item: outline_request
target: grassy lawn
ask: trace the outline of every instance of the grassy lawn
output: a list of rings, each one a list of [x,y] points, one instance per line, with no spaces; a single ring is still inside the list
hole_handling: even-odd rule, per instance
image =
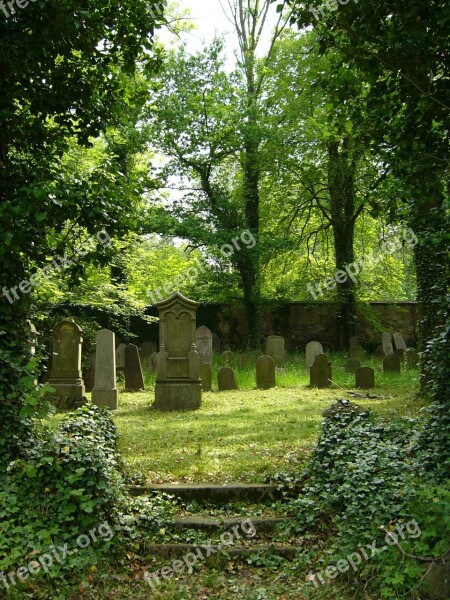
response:
[[[354,376],[344,372],[345,356],[335,354],[332,358],[333,368],[333,380],[339,386],[329,390],[308,389],[309,378],[301,361],[294,357],[287,362],[285,375],[276,376],[278,388],[266,391],[253,389],[255,385],[254,367],[250,366],[235,372],[240,391],[204,393],[202,406],[199,411],[182,413],[163,413],[150,408],[154,398],[153,375],[146,374],[147,391],[133,394],[120,393],[120,409],[113,414],[121,435],[120,450],[132,474],[141,472],[146,481],[157,482],[262,482],[266,476],[281,471],[290,470],[307,456],[319,432],[323,410],[339,398],[350,398],[346,392],[352,390]],[[415,371],[404,371],[401,376],[379,373],[380,362],[366,361],[376,369],[377,388],[371,393],[388,398],[379,400],[359,399],[353,400],[388,418],[417,415],[422,405],[416,398],[419,374]]]

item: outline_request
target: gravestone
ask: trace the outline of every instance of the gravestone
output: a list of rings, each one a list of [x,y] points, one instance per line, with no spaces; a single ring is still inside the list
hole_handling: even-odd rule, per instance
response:
[[[140,353],[141,361],[143,362],[145,358],[146,358],[150,357],[152,353],[156,350],[155,345],[153,342],[144,342],[141,347],[140,349]]]
[[[85,380],[84,378],[86,392],[92,392],[95,384],[95,365],[96,357],[95,353],[89,354],[89,368],[86,375]]]
[[[150,363],[149,361],[150,371],[152,372],[156,372],[157,366],[157,362],[158,354],[155,350],[150,357]]]
[[[419,367],[419,363],[420,359],[418,352],[414,350],[407,350],[405,357],[406,363],[406,365],[408,369],[416,369]]]
[[[375,387],[375,372],[373,368],[367,367],[361,367],[356,370],[355,379],[355,387],[363,389],[370,389]]]
[[[212,339],[213,353],[219,355],[221,352],[221,344],[219,336],[215,333],[212,333]]]
[[[402,334],[398,333],[394,333],[394,338],[395,348],[398,350],[402,350],[405,352],[407,351],[407,347],[403,338]]]
[[[397,355],[393,354],[389,354],[384,358],[383,365],[383,371],[385,372],[400,373],[401,367],[401,360]]]
[[[127,344],[125,351],[125,388],[127,392],[137,392],[145,389],[138,347],[132,344]]]
[[[118,409],[118,391],[116,387],[115,343],[115,333],[105,329],[97,332],[96,349],[95,374],[95,384],[92,393],[92,403],[98,406],[103,406],[113,410]],[[127,359],[129,354],[126,354]]]
[[[226,351],[221,354],[220,359],[220,365],[225,367],[229,367],[231,368],[233,367],[235,362],[235,358],[233,352],[229,351]]]
[[[383,346],[379,345],[375,350],[373,354],[373,358],[380,359],[380,358],[384,358],[385,354],[383,348]]]
[[[205,326],[202,326],[197,329],[196,334],[196,343],[197,351],[199,355],[201,364],[211,365],[212,363],[213,344],[212,335],[211,331]]]
[[[276,366],[280,366],[284,365],[285,361],[285,341],[283,337],[279,336],[272,335],[267,338],[266,343],[266,355],[272,357]]]
[[[238,389],[236,384],[235,377],[233,370],[229,367],[221,367],[218,372],[218,387],[219,391],[225,391],[236,390]]]
[[[202,381],[200,377],[200,358],[196,348],[196,314],[200,304],[185,297],[177,291],[167,299],[155,304],[159,313],[160,350],[157,360],[157,376],[155,386],[155,402],[153,407],[163,411],[186,410],[195,410],[200,407],[202,396]]]
[[[212,388],[212,373],[211,366],[208,364],[200,363],[200,376],[202,383],[202,388],[204,392],[209,392]]]
[[[119,371],[124,371],[125,369],[125,358],[126,344],[122,343],[117,347],[116,352],[116,370]]]
[[[272,357],[268,356],[262,356],[257,359],[256,366],[256,383],[258,389],[267,389],[274,388],[276,384],[275,379],[275,362]]]
[[[392,337],[390,333],[386,332],[385,331],[382,335],[382,343],[383,349],[385,356],[387,356],[394,353],[394,351],[392,343]]]
[[[358,360],[354,358],[350,358],[346,363],[345,365],[345,369],[347,373],[355,374],[357,370],[361,367],[361,362]]]
[[[349,353],[350,355],[350,359],[355,359],[361,362],[361,364],[364,360],[364,350],[362,346],[353,344],[350,347]]]
[[[331,387],[332,371],[331,363],[329,361],[327,355],[322,353],[316,356],[313,364],[310,369],[310,387],[318,388],[322,389]]]
[[[73,320],[68,319],[60,322],[53,330],[52,341],[53,354],[51,376],[48,383],[55,391],[50,393],[48,397],[56,404],[58,408],[76,408],[87,403],[85,396],[85,388],[81,373],[82,337],[82,330]]]
[[[310,341],[306,346],[306,356],[305,361],[306,369],[310,369],[310,368],[314,363],[316,356],[323,353],[323,348],[320,343],[315,341]]]

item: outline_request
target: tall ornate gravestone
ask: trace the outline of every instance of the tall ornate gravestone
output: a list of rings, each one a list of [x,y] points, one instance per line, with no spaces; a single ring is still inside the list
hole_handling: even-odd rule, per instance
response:
[[[385,372],[400,373],[401,369],[401,362],[400,357],[394,354],[389,354],[384,358],[383,365],[383,371]]]
[[[132,344],[127,344],[125,351],[125,389],[129,392],[137,392],[145,389],[141,363],[138,347]]]
[[[276,366],[280,366],[284,365],[285,361],[285,341],[282,336],[278,336],[272,335],[267,338],[266,343],[266,355],[271,357],[274,361]]]
[[[367,367],[361,367],[356,370],[355,379],[355,387],[363,389],[370,389],[375,387],[375,372],[373,368]]]
[[[200,376],[202,383],[202,389],[205,393],[211,391],[212,387],[212,374],[211,365],[202,363],[200,365]]]
[[[234,373],[231,367],[221,367],[218,371],[218,387],[219,391],[227,391],[238,390],[237,386]]]
[[[385,356],[387,356],[394,353],[394,351],[392,343],[392,337],[390,333],[386,332],[385,331],[382,335],[382,343],[383,349]]]
[[[332,371],[332,367],[330,363],[326,354],[320,354],[315,357],[314,363],[310,369],[310,387],[319,388],[321,389],[331,387]]]
[[[316,356],[323,353],[323,347],[319,342],[315,341],[310,341],[306,346],[306,356],[305,363],[306,369],[310,369],[310,368],[314,363]]]
[[[61,321],[54,329],[52,337],[52,346],[53,352],[51,376],[48,383],[56,391],[49,393],[49,398],[60,408],[76,408],[86,403],[85,392],[85,388],[81,373],[82,337],[82,331],[78,325],[71,319]]]
[[[256,383],[258,389],[267,389],[274,388],[276,384],[275,379],[275,363],[272,357],[268,356],[262,356],[257,359],[256,366]]]
[[[118,391],[116,387],[115,341],[115,333],[105,329],[97,332],[95,370],[95,383],[92,392],[92,403],[98,406],[104,406],[112,410],[118,409]]]
[[[212,365],[213,342],[212,333],[206,326],[202,326],[197,329],[196,334],[196,343],[197,351],[199,355],[201,364],[205,364]]]
[[[194,410],[200,408],[202,395],[202,382],[200,378],[200,358],[196,348],[196,313],[200,303],[189,300],[176,291],[170,298],[155,304],[159,311],[160,325],[160,350],[157,363],[157,377],[155,387],[155,399],[154,408],[165,411],[180,410]]]

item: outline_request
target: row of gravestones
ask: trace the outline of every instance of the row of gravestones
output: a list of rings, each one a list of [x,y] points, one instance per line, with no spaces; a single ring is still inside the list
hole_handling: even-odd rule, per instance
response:
[[[276,368],[274,360],[269,356],[258,356],[256,363],[256,384],[258,389],[267,389],[274,388],[276,384],[275,379]],[[221,366],[217,372],[218,387],[219,391],[229,391],[238,389],[232,366]],[[212,390],[212,370],[210,364],[200,363],[200,377],[202,381],[202,389],[206,392]]]
[[[332,366],[328,359],[327,355],[322,353],[316,356],[313,364],[310,368],[310,387],[319,388],[329,388],[332,384]],[[373,368],[359,366],[355,371],[355,388],[370,389],[375,387],[375,372]]]

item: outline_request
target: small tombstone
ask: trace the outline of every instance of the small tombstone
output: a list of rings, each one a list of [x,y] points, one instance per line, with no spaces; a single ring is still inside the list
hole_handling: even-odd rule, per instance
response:
[[[92,403],[98,406],[104,406],[112,410],[118,409],[118,391],[116,387],[115,343],[115,333],[105,329],[97,332],[95,372],[95,384],[92,393]],[[126,352],[126,357],[128,360],[128,355]],[[125,373],[128,373],[126,368]]]
[[[251,354],[247,353],[240,353],[238,357],[238,363],[239,369],[243,369],[251,362],[252,358]]]
[[[226,351],[221,354],[220,358],[220,362],[221,366],[225,367],[229,367],[231,368],[233,367],[235,362],[235,358],[233,352],[229,351]]]
[[[310,387],[313,387],[321,389],[331,387],[332,371],[331,363],[329,361],[327,355],[322,353],[316,356],[313,364],[310,369]]]
[[[219,355],[221,352],[221,344],[219,336],[215,333],[212,333],[212,339],[213,353]]]
[[[364,350],[362,346],[354,344],[350,346],[350,352],[349,350],[350,357],[351,359],[355,359],[361,362],[361,364],[364,360]]]
[[[383,365],[383,371],[385,372],[400,373],[401,367],[401,363],[400,359],[397,355],[393,354],[389,354],[384,358]]]
[[[405,357],[406,365],[408,369],[417,369],[419,366],[419,362],[420,360],[418,352],[414,350],[407,350]]]
[[[81,371],[82,337],[82,330],[72,319],[62,320],[54,329],[52,339],[53,356],[51,376],[49,380],[49,385],[56,390],[49,394],[50,399],[60,408],[76,408],[82,405],[86,404],[85,389]]]
[[[276,336],[272,335],[267,338],[266,343],[266,355],[272,357],[277,367],[285,364],[285,339],[281,336]]]
[[[258,389],[267,389],[274,388],[276,384],[275,381],[275,362],[272,357],[268,356],[262,356],[257,359],[256,366],[256,383]]]
[[[209,392],[212,388],[212,372],[210,364],[200,363],[200,377],[202,381],[202,388],[204,392]]]
[[[363,389],[370,389],[375,387],[375,372],[373,368],[367,367],[361,367],[356,370],[355,379],[355,387]]]
[[[116,370],[119,371],[124,371],[125,369],[125,358],[126,344],[122,343],[123,344],[120,344],[116,350]]]
[[[205,326],[202,326],[197,329],[196,334],[196,343],[197,351],[199,355],[201,364],[205,364],[212,365],[213,344],[213,340],[211,331]]]
[[[145,389],[138,347],[132,344],[127,344],[125,352],[125,388],[127,392],[137,392]]]
[[[310,369],[314,363],[316,356],[323,353],[323,348],[321,343],[314,341],[310,341],[306,346],[306,355],[305,364],[307,369]]]
[[[345,369],[347,373],[355,374],[357,370],[361,367],[361,362],[358,360],[354,358],[350,358],[346,363],[345,365]]]
[[[218,385],[219,391],[225,391],[236,390],[238,389],[236,384],[235,377],[233,370],[229,367],[221,367],[218,372]]]
[[[89,356],[89,368],[86,375],[85,382],[85,386],[86,392],[91,392],[94,387],[95,383],[95,370],[96,354],[92,352]]]
[[[390,333],[386,332],[385,331],[382,335],[382,343],[383,349],[385,356],[387,356],[394,353],[394,351],[392,343],[392,337]]]
[[[395,348],[398,350],[402,350],[405,352],[407,351],[407,347],[403,338],[402,334],[398,333],[394,333],[394,338]]]
[[[382,345],[378,345],[373,354],[373,358],[380,359],[384,358],[385,354]]]

